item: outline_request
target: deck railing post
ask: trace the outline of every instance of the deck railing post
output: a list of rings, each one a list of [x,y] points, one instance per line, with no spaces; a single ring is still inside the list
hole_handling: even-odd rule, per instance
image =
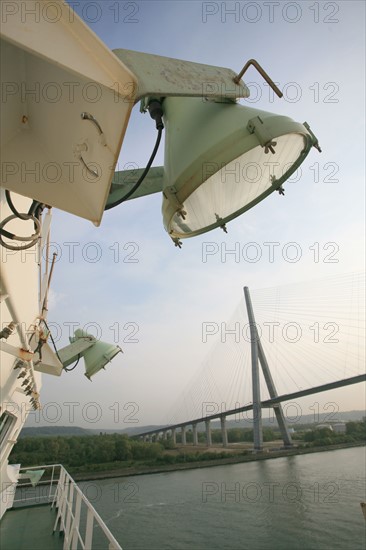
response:
[[[70,546],[68,545],[69,539],[71,543],[70,534],[72,522],[72,516],[74,496],[74,483],[70,482],[72,483],[69,483],[69,492],[68,496],[66,500],[65,515],[65,544],[67,547]]]
[[[50,484],[48,497],[48,501],[51,502],[51,496],[53,485],[54,477],[54,473],[55,465],[53,465],[52,468],[52,470]]]
[[[89,507],[87,514],[86,530],[85,539],[85,548],[87,549],[91,549],[92,547],[93,530],[94,516],[93,512]]]
[[[81,493],[78,492],[77,494],[75,510],[75,515],[71,531],[71,550],[77,550],[78,544],[78,538],[80,522],[81,510],[81,506],[82,502]]]

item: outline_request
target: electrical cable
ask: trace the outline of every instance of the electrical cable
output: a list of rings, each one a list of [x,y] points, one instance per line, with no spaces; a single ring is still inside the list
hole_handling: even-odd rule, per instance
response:
[[[42,211],[44,207],[39,201],[33,200],[31,205],[28,211],[28,214],[23,214],[18,212],[13,203],[11,197],[10,192],[9,190],[5,190],[5,195],[7,203],[10,209],[14,215],[20,219],[25,220],[26,220],[30,219],[26,216],[33,216],[39,207],[42,206]],[[37,219],[39,219],[39,215],[36,214]]]
[[[139,188],[146,176],[154,160],[159,147],[162,135],[162,129],[159,129],[157,139],[153,151],[146,167],[144,171],[138,180],[129,192],[121,198],[113,203],[106,205],[105,210],[111,209],[119,205],[127,200],[130,196],[134,194],[137,189]]]
[[[42,323],[43,322],[47,329],[53,345],[56,355],[62,365],[62,361],[60,357],[54,340],[51,332],[47,323],[45,319],[42,319]],[[73,371],[76,367],[78,364],[80,360],[81,355],[79,352],[77,359],[75,363],[71,368],[63,367],[63,371],[64,370],[67,372]]]
[[[38,201],[33,200],[33,201],[28,211],[29,216],[30,215],[33,215],[36,210],[40,204]],[[37,215],[36,217],[38,217]]]
[[[5,190],[5,195],[7,203],[10,209],[14,215],[16,217],[23,220],[28,220],[29,218],[27,214],[22,214],[18,212],[13,203],[11,197],[10,192],[9,190]]]
[[[60,357],[55,343],[51,332],[48,326],[46,321],[44,319],[42,320],[46,327],[48,331],[57,357],[62,364],[62,361]],[[69,367],[63,367],[63,370],[67,371],[65,372],[70,372],[74,370],[77,366],[79,362],[81,357],[81,353],[79,353],[77,357],[77,359],[75,363],[72,367],[68,368]]]
[[[161,106],[161,102],[157,100],[152,100],[149,105],[148,108],[150,115],[156,122],[156,128],[158,131],[158,133],[155,145],[149,160],[143,172],[138,180],[130,190],[122,197],[113,203],[106,205],[105,210],[111,209],[121,204],[131,197],[140,186],[145,178],[154,160],[160,145],[162,134],[162,130],[164,129],[164,125],[162,121],[163,111]]]
[[[0,224],[0,244],[7,249],[17,251],[29,249],[35,245],[39,239],[41,227],[39,219],[44,206],[40,203],[34,200],[31,205],[27,214],[18,212],[12,201],[9,189],[5,191],[5,197],[10,210],[11,210],[12,214],[3,220]],[[21,237],[4,229],[5,225],[16,218],[24,221],[31,220],[34,222],[35,233],[27,237]],[[22,244],[14,245],[7,243],[3,240],[3,236],[11,240],[20,241],[27,244]]]
[[[14,234],[5,230],[4,227],[5,225],[14,219],[20,217],[15,214],[12,214],[3,220],[0,224],[0,244],[6,248],[10,250],[18,251],[23,250],[30,248],[36,244],[39,238],[41,226],[39,220],[32,215],[24,214],[22,220],[33,220],[36,227],[36,232],[30,236],[26,237],[22,237]],[[2,237],[10,238],[9,239],[28,243],[27,244],[15,245],[11,245],[5,242]]]
[[[81,354],[78,354],[77,360],[76,361],[74,365],[70,368],[64,367],[64,370],[67,372],[73,371],[77,366],[80,360]]]
[[[42,321],[46,327],[47,329],[52,342],[56,355],[62,365],[62,361],[60,357],[54,340],[51,332],[47,323],[45,319],[42,319]]]

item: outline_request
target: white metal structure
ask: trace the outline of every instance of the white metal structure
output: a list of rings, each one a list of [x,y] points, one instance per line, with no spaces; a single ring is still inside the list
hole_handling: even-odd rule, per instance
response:
[[[1,75],[3,95],[1,105],[1,154],[3,167],[1,184],[8,189],[90,220],[96,225],[100,224],[121,146],[134,102],[132,91],[137,87],[134,75],[105,45],[75,13],[67,3],[57,0],[47,5],[47,17],[23,17],[24,5],[36,14],[42,3],[34,0],[23,2],[15,0],[13,13],[6,15],[1,25]]]
[[[8,459],[9,455],[29,412],[40,407],[39,396],[41,385],[41,374],[36,370],[33,360],[42,314],[43,306],[47,300],[49,273],[49,264],[47,253],[51,213],[45,215],[38,241],[32,248],[16,252],[0,246],[1,262],[0,293],[1,300],[0,309],[1,329],[14,323],[14,331],[3,344],[0,352],[1,364],[1,438],[0,450],[2,489],[9,491],[9,486],[15,486],[17,478],[14,468],[8,468]],[[32,231],[32,222],[15,219],[9,225],[14,233],[19,234]],[[16,196],[16,207],[22,212],[27,212],[31,202],[28,198]],[[11,213],[5,201],[4,192],[2,189],[0,199],[1,217],[4,218]],[[2,497],[2,490],[0,495],[1,517],[6,509],[12,505],[11,499]],[[56,367],[58,361],[50,349],[49,351]],[[60,374],[59,370],[53,373]]]

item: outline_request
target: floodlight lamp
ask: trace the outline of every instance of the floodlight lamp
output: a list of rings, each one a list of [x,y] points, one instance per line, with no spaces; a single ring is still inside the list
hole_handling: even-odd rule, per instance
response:
[[[300,124],[287,117],[236,104],[188,98],[166,98],[163,104],[166,131],[163,199],[163,220],[165,228],[173,239],[191,237],[219,227],[226,231],[226,223],[254,206],[275,190],[283,193],[282,184],[296,171],[314,144],[315,139],[307,125]]]
[[[148,175],[146,171],[136,170],[135,177],[131,171],[115,173],[106,209],[113,208],[125,200],[163,191],[162,211],[164,227],[177,246],[181,246],[180,239],[195,236],[220,226],[226,233],[226,223],[253,207],[274,191],[284,194],[283,183],[296,171],[313,146],[320,150],[317,140],[307,123],[301,124],[287,117],[241,105],[236,99],[249,97],[249,91],[241,78],[250,65],[254,65],[278,96],[282,98],[282,93],[258,63],[254,60],[248,61],[240,73],[236,74],[228,69],[124,50],[115,50],[116,56],[136,75],[142,112],[149,112],[153,119],[157,109],[156,104],[160,102],[165,131],[165,145],[164,166],[151,168]],[[156,146],[148,163],[150,167],[156,151]]]
[[[64,370],[69,371],[74,369],[78,364],[80,357],[83,357],[85,366],[85,376],[89,379],[107,365],[122,349],[118,346],[98,340],[93,336],[78,328],[74,333],[74,336],[69,338],[70,344],[58,351],[58,356],[63,366]],[[73,367],[67,368],[73,363],[75,363]]]

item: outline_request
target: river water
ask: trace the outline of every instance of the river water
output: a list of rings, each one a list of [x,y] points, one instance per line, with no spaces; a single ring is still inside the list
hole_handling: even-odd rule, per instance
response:
[[[360,550],[366,548],[366,524],[360,506],[360,501],[366,501],[365,488],[365,446],[341,450],[273,459],[262,461],[175,472],[87,482],[80,484],[124,550],[187,550],[242,549],[259,550],[272,549]],[[98,526],[94,535],[99,536]]]

